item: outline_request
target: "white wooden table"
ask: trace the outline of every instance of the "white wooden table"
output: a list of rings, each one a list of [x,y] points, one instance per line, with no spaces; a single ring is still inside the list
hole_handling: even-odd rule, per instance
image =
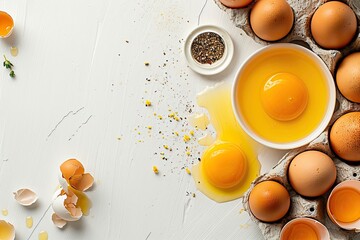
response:
[[[167,116],[168,110],[177,111],[179,116],[186,117],[191,112],[204,112],[195,103],[196,94],[206,87],[221,81],[232,81],[239,66],[249,54],[261,47],[232,24],[228,17],[212,0],[208,0],[200,18],[200,24],[215,24],[227,30],[233,39],[235,47],[234,59],[226,71],[215,76],[207,77],[192,72],[187,65],[182,50],[185,37],[198,23],[198,16],[205,1],[183,0],[79,0],[75,1],[27,0],[5,1],[1,0],[0,9],[8,12],[15,19],[15,31],[9,39],[0,39],[0,54],[6,54],[15,66],[16,79],[11,79],[6,68],[0,68],[0,209],[8,209],[9,215],[0,217],[10,222],[16,227],[16,240],[28,239],[34,229],[31,239],[38,239],[38,233],[43,230],[48,232],[49,239],[124,240],[201,239],[263,239],[258,227],[250,221],[246,212],[242,212],[241,200],[220,204],[214,202],[196,190],[193,179],[182,169],[195,163],[203,149],[194,141],[186,144],[172,133],[192,130],[185,120],[170,122]],[[69,224],[62,230],[56,229],[51,220],[52,209],[46,212],[58,183],[59,165],[68,158],[78,158],[95,178],[95,186],[88,194],[94,203],[90,215],[77,222]],[[13,198],[12,191],[25,187],[33,189],[39,196],[39,201],[34,207],[26,208],[19,205]],[[33,216],[35,226],[29,230],[25,225],[26,216]],[[174,149],[166,153],[167,160],[161,160],[164,143]],[[268,170],[277,159],[263,161],[263,171]],[[12,57],[9,51],[11,46],[16,46],[19,51],[18,56]],[[156,176],[151,169],[154,164],[161,172]],[[147,99],[151,100],[152,106],[146,108],[143,102]],[[192,156],[187,156],[185,146],[190,146]],[[164,120],[159,120],[153,113],[164,115]]]

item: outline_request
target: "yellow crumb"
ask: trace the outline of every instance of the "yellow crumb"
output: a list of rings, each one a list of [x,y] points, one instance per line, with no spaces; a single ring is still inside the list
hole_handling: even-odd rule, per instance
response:
[[[152,129],[152,126],[150,126],[146,127],[150,130]]]
[[[155,112],[152,114],[155,116],[158,114]]]
[[[192,154],[190,153],[192,152],[188,151],[186,152],[187,156],[190,156]]]
[[[146,100],[145,102],[145,106],[151,106],[152,104],[150,100]]]
[[[153,166],[153,172],[156,174],[160,173],[159,172],[159,171],[157,167],[158,166]]]
[[[145,67],[146,66],[149,66],[151,64],[148,62],[144,62]]]
[[[190,132],[191,137],[192,136],[194,136],[194,131],[192,129]]]
[[[162,115],[158,115],[158,117],[161,121],[163,119]]]
[[[187,142],[191,139],[190,136],[186,135],[185,134],[183,138],[184,142]]]
[[[160,155],[164,155],[164,152],[160,152]]]
[[[178,116],[174,116],[174,120],[179,121],[180,121],[180,118]]]
[[[186,168],[185,170],[187,174],[191,175],[191,172],[189,168]]]
[[[177,136],[179,136],[179,133],[176,131],[173,133]]]
[[[169,149],[168,145],[163,145],[164,148],[168,150]]]
[[[169,114],[168,113],[168,117],[172,118],[175,117],[175,113],[173,112]]]

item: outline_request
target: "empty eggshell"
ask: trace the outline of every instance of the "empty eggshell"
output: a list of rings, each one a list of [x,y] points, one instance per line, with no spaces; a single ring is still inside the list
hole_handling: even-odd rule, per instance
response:
[[[63,192],[61,188],[55,192],[52,207],[56,215],[62,219],[66,221],[76,221],[80,219],[82,215],[81,207],[77,207],[77,203],[78,197],[74,194],[69,191],[69,193]]]
[[[330,236],[328,231],[326,227],[324,225],[317,221],[313,219],[309,218],[295,218],[287,223],[282,229],[280,235],[280,240],[303,239],[306,237],[309,237],[305,239],[315,239],[315,237],[319,240],[330,240]],[[314,238],[312,238],[308,235],[313,235]]]
[[[85,191],[90,188],[93,184],[94,180],[91,174],[87,173],[84,173],[84,168],[82,164],[78,160],[74,159],[69,159],[67,160],[61,164],[60,169],[63,178],[68,182],[70,186],[77,190],[81,191]]]
[[[0,220],[0,239],[3,240],[14,240],[15,238],[15,230],[13,225],[3,220]]]
[[[14,195],[15,200],[20,204],[24,206],[29,206],[33,204],[37,201],[38,198],[36,193],[29,189],[25,189],[20,189],[13,193]]]
[[[328,198],[327,205],[327,212],[330,219],[336,224],[340,227],[347,230],[355,230],[356,232],[360,232],[360,181],[354,180],[347,180],[339,184],[333,189]],[[344,194],[337,196],[336,194],[344,190],[346,191],[350,191],[350,195],[344,197]],[[355,193],[356,196],[351,195]],[[352,217],[353,221],[350,221]]]
[[[55,226],[59,228],[63,228],[67,223],[68,222],[58,216],[54,213],[53,212],[52,219],[52,220]]]

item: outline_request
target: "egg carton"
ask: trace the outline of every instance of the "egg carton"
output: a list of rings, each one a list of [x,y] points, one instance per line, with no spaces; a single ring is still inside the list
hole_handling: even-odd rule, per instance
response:
[[[245,8],[234,9],[226,7],[218,0],[214,0],[217,5],[228,14],[235,25],[240,28],[249,36],[255,40],[255,42],[265,45],[273,43],[278,43],[299,42],[306,43],[305,45],[313,51],[320,57],[321,57],[332,73],[334,73],[337,63],[340,59],[356,49],[356,50],[360,50],[360,41],[359,26],[358,28],[357,35],[349,45],[340,50],[334,50],[324,49],[319,46],[311,36],[310,24],[312,16],[318,7],[329,0],[287,0],[294,12],[295,18],[293,27],[290,33],[280,40],[272,42],[265,41],[256,36],[251,27],[249,22],[251,9],[255,1]],[[355,13],[359,24],[360,21],[360,0],[337,0],[347,3]]]
[[[251,219],[258,225],[266,240],[278,240],[280,237],[280,232],[283,226],[289,221],[295,218],[302,217],[309,217],[317,220],[324,224],[328,229],[332,239],[343,240],[358,238],[360,239],[360,234],[353,231],[347,231],[340,228],[331,221],[327,215],[326,210],[326,201],[331,189],[325,194],[316,198],[308,198],[298,195],[292,188],[287,177],[288,168],[290,163],[295,156],[304,151],[311,150],[317,150],[325,153],[333,159],[337,169],[337,176],[335,185],[346,180],[360,180],[360,168],[354,165],[350,165],[340,160],[332,151],[329,144],[329,131],[331,126],[339,117],[348,112],[355,111],[360,111],[360,104],[354,103],[349,101],[341,95],[337,89],[337,98],[336,109],[328,126],[322,134],[308,145],[290,151],[268,172],[256,178],[243,198],[243,204],[245,209],[249,214]],[[282,39],[272,42],[265,41],[257,37],[251,28],[249,21],[249,15],[254,2],[245,8],[235,9],[229,8],[221,4],[219,0],[214,0],[219,7],[226,12],[237,27],[241,28],[244,32],[258,43],[265,45],[280,42],[287,42],[301,43],[317,54],[325,63],[333,75],[339,62],[343,57],[356,50],[360,50],[360,36],[358,27],[357,35],[351,43],[343,49],[337,50],[322,49],[311,36],[310,25],[312,16],[318,7],[328,1],[326,0],[287,0],[294,12],[295,16],[294,26],[290,33]],[[251,213],[248,202],[250,193],[256,184],[266,180],[273,180],[282,183],[289,192],[291,199],[291,205],[289,210],[285,217],[274,223],[268,223],[260,221]],[[357,17],[358,23],[360,23],[360,1],[356,0],[344,0],[352,9],[355,13]]]

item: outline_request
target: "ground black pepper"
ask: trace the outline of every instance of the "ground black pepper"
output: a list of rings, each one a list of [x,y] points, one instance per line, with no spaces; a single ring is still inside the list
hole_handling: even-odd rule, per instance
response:
[[[193,41],[191,45],[191,53],[193,58],[198,62],[202,64],[212,64],[222,58],[225,50],[225,46],[224,41],[221,36],[216,33],[212,32],[206,32],[199,34]]]

